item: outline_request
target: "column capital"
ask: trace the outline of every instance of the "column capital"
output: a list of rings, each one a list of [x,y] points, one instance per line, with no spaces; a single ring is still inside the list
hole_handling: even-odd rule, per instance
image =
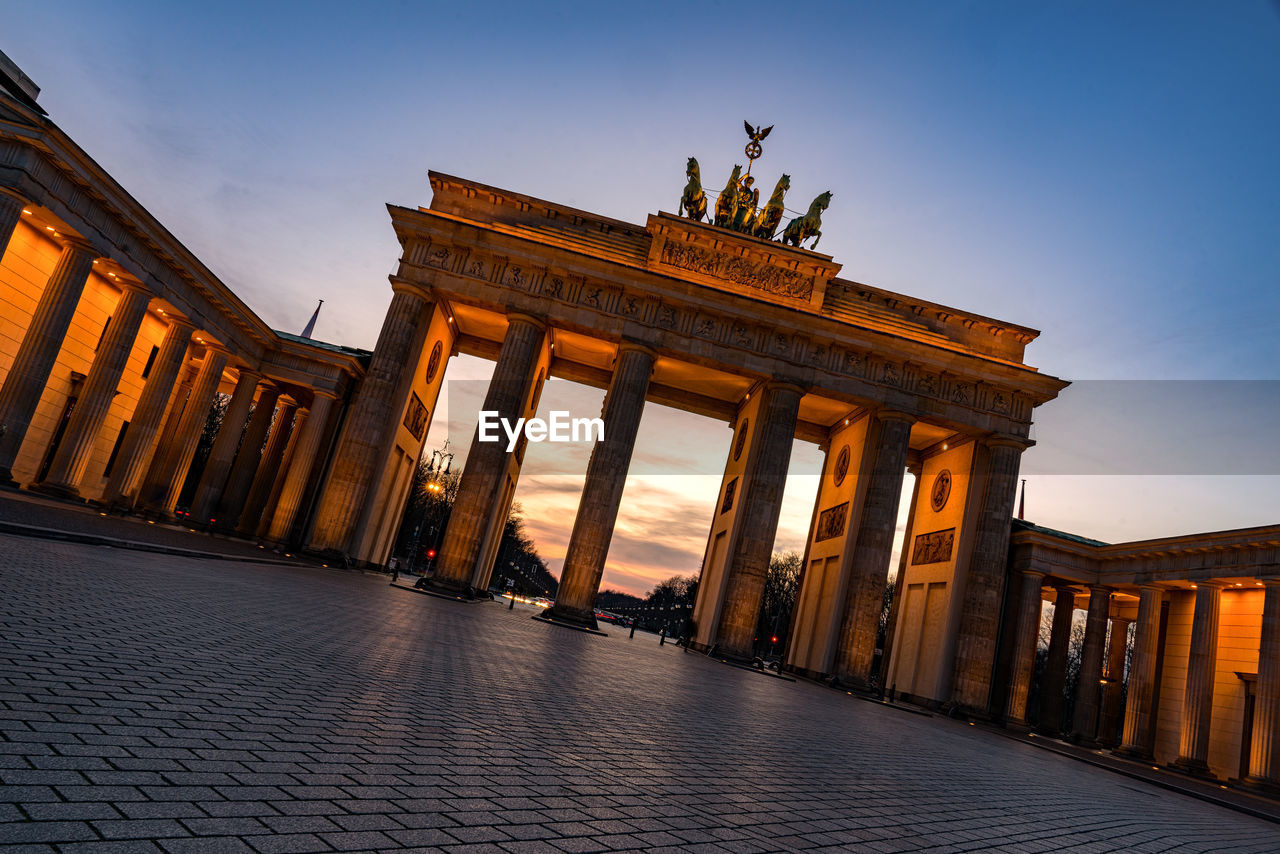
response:
[[[421,286],[402,280],[393,277],[391,282],[393,293],[398,294],[403,294],[417,298],[425,302],[431,301]]]
[[[1200,580],[1192,581],[1192,589],[1198,589],[1202,587],[1212,589],[1216,588],[1221,589],[1230,586],[1229,583],[1220,579],[1206,579]]]
[[[63,232],[56,232],[56,236],[64,249],[73,249],[85,254],[89,254],[94,258],[104,257],[102,253],[87,239],[77,235],[68,234]]]
[[[1012,436],[1005,434],[995,434],[981,439],[982,444],[989,448],[1008,448],[1016,450],[1020,453],[1024,451],[1034,443],[1029,440],[1021,437]]]
[[[144,283],[132,278],[126,278],[122,276],[117,276],[110,282],[120,288],[122,292],[142,293],[150,297],[153,296],[150,290]]]
[[[0,186],[0,197],[7,197],[15,200],[24,206],[30,202],[23,194],[12,188]]]
[[[237,378],[239,382],[247,378],[251,378],[257,380],[262,380],[263,374],[259,370],[249,367],[245,367],[237,366],[238,377]]]
[[[898,421],[913,424],[918,420],[915,416],[901,411],[889,409],[879,409],[874,414],[878,421]]]
[[[1115,592],[1114,588],[1110,586],[1101,584],[1089,584],[1088,588],[1091,595],[1096,592],[1100,594],[1104,594],[1109,595]]]
[[[1025,569],[1023,570],[1019,570],[1024,579],[1032,579],[1041,581],[1046,577],[1046,573],[1042,571],[1031,569]]]
[[[521,312],[509,312],[506,317],[509,324],[518,323],[525,323],[536,327],[539,329],[547,329],[547,319]]]
[[[323,389],[311,389],[316,398],[326,398],[332,401],[338,400],[340,396],[335,392]]]
[[[221,353],[225,358],[230,356],[230,351],[226,346],[215,340],[207,338],[203,338],[197,342],[205,348],[207,354]]]
[[[808,388],[800,383],[794,381],[778,378],[774,378],[765,381],[760,387],[762,391],[767,390],[787,390],[792,391],[802,396],[808,392]]]
[[[623,352],[630,351],[635,351],[643,353],[647,355],[652,359],[656,360],[659,355],[657,351],[649,345],[639,342],[624,339],[618,342],[617,351],[619,357]]]

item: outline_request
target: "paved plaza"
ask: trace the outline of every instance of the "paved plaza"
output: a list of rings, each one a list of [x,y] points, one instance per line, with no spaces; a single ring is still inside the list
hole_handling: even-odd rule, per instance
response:
[[[1016,742],[991,732],[857,700],[815,685],[760,676],[615,629],[608,639],[549,626],[496,603],[464,605],[390,587],[385,578],[338,571],[195,559],[0,535],[0,781],[0,844],[23,851],[304,851],[410,849],[462,851],[777,850],[1276,851],[1277,826]]]

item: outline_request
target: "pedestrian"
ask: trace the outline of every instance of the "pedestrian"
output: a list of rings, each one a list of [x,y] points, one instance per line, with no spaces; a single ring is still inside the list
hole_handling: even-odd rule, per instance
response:
[[[389,567],[392,573],[392,583],[398,582],[399,564],[398,557],[392,556],[389,561]]]

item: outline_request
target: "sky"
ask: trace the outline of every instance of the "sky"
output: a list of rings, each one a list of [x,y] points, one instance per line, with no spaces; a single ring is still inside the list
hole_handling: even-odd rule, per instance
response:
[[[52,118],[272,326],[297,332],[323,297],[316,338],[371,348],[391,294],[387,280],[399,254],[384,204],[428,205],[430,168],[633,222],[678,205],[686,157],[699,157],[707,186],[719,187],[744,146],[742,121],[776,126],[754,171],[767,188],[784,171],[792,176],[791,208],[831,189],[821,248],[844,265],[842,276],[1043,330],[1026,361],[1074,385],[1036,413],[1035,447],[1024,455],[1028,519],[1111,542],[1280,522],[1280,458],[1274,441],[1280,409],[1280,8],[1269,2],[846,3],[790,9],[781,3],[239,4],[4,2],[0,46],[43,90],[39,99]],[[636,592],[669,574],[697,572],[730,427],[650,405],[635,453],[640,473],[629,481],[604,583]],[[587,453],[534,445],[516,497],[554,570],[567,541]],[[796,442],[776,548],[802,548],[822,454],[810,443]],[[473,428],[456,406],[436,414],[428,450],[452,432],[464,449]],[[490,364],[459,356],[449,367],[450,380],[483,387]],[[556,395],[597,412],[602,393],[565,384]]]

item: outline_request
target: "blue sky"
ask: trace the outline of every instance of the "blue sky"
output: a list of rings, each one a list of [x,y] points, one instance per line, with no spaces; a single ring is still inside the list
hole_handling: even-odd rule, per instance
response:
[[[398,252],[383,204],[428,204],[427,168],[449,172],[636,222],[678,203],[685,157],[698,156],[707,185],[717,188],[742,151],[742,119],[776,126],[755,169],[768,187],[783,170],[792,175],[791,208],[831,189],[821,248],[844,264],[844,276],[1042,329],[1027,361],[1071,380],[1278,380],[1280,361],[1280,14],[1273,2],[1228,3],[859,3],[796,7],[779,4],[259,4],[12,3],[4,11],[0,47],[43,88],[40,102],[61,125],[273,326],[298,330],[323,296],[317,337],[371,347],[390,293],[385,280]],[[1105,540],[1280,522],[1280,469],[1271,446],[1279,396],[1273,383],[1240,383],[1214,395],[1154,393],[1160,404],[1100,408],[1115,394],[1071,391],[1039,413],[1028,515]],[[1073,474],[1043,474],[1063,459],[1105,458],[1134,437],[1157,456],[1150,469],[1108,478],[1096,462]],[[1199,458],[1221,437],[1268,462],[1253,476]],[[779,544],[803,538],[808,500],[796,493]],[[451,365],[451,376],[484,377],[484,364]],[[1104,416],[1096,455],[1080,440]],[[798,466],[816,467],[819,455],[797,445]],[[722,427],[688,424],[719,443]],[[521,502],[536,509],[538,490],[522,487]]]

